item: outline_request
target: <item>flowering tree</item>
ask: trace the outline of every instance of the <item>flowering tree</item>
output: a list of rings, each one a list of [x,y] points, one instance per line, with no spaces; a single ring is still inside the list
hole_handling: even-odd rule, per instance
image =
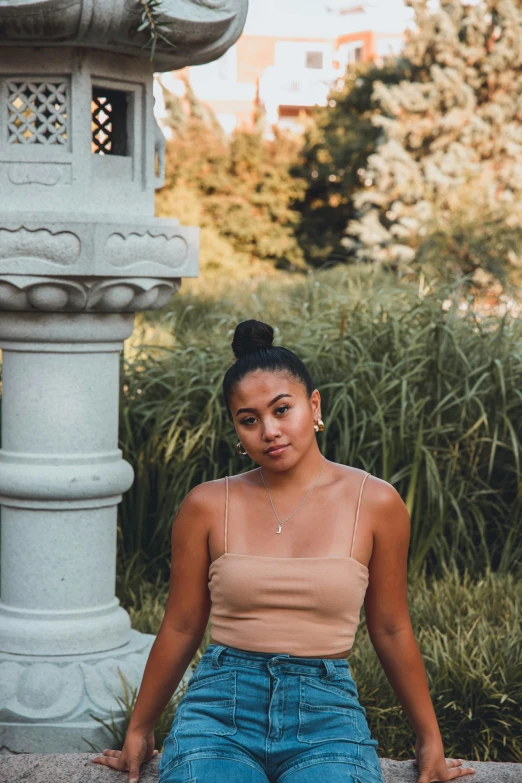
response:
[[[437,11],[430,10],[428,0],[406,0],[406,4],[414,8],[417,30],[409,31],[402,58],[409,66],[408,77],[395,84],[378,80],[373,83],[371,125],[381,130],[375,150],[360,173],[360,189],[354,196],[355,215],[348,223],[343,244],[358,259],[408,269],[429,237],[456,219],[471,225],[485,218],[497,227],[500,213],[507,222],[506,226],[520,233],[518,216],[522,200],[522,6],[521,0],[484,0],[472,5],[456,0],[442,0]],[[520,263],[514,247],[507,247],[508,258],[515,266]]]

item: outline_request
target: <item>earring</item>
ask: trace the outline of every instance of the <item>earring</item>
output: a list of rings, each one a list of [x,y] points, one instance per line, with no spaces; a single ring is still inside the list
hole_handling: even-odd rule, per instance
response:
[[[315,432],[324,431],[325,428],[324,423],[321,417],[319,415],[317,422],[314,423],[314,430]]]
[[[242,451],[241,448],[244,448],[241,442],[238,442],[236,446],[236,450],[238,454],[243,455],[247,455],[248,452],[245,450]]]

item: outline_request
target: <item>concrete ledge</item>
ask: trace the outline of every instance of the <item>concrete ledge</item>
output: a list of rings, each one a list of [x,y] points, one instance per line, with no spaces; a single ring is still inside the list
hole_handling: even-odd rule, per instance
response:
[[[97,764],[92,764],[91,759],[100,754],[88,753],[79,754],[22,754],[7,756],[0,756],[0,783],[127,783],[128,773],[118,772]],[[469,761],[466,765],[476,769],[476,773],[462,776],[463,779],[477,783],[522,783],[522,764]],[[416,783],[418,777],[417,770],[412,761],[395,761],[391,759],[380,759],[385,783]],[[158,774],[159,756],[142,767],[139,783],[157,783]],[[201,781],[201,783],[213,783],[213,781]]]

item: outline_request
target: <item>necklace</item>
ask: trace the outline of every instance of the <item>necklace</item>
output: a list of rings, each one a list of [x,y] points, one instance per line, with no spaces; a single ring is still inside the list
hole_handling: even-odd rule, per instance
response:
[[[261,475],[263,483],[268,493],[272,508],[277,519],[279,524],[277,532],[278,534],[281,533],[283,525],[302,507],[309,495],[319,482],[321,478],[323,471],[325,463],[325,456],[323,456],[323,461],[320,473],[316,481],[307,493],[304,498],[299,505],[291,515],[282,521],[279,517],[275,508],[270,491],[265,481],[263,473],[263,469],[261,467]]]

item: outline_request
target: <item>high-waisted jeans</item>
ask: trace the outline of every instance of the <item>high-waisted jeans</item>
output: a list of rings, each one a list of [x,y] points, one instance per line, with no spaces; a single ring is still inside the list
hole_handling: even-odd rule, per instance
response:
[[[209,644],[189,682],[187,690],[180,701],[160,761],[159,783],[305,783],[315,783],[319,779],[327,783],[384,783],[376,750],[379,743],[372,737],[366,719],[366,710],[359,704],[357,688],[346,659],[296,657],[285,654],[252,652],[218,644]]]

